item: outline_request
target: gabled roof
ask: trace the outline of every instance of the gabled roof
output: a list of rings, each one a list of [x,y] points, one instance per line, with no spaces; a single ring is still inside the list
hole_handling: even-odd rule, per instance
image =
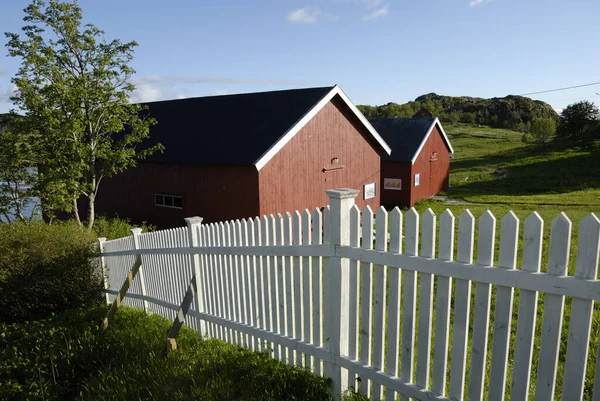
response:
[[[382,160],[414,163],[417,157],[430,135],[436,125],[450,153],[454,152],[447,136],[438,118],[381,118],[369,120],[373,126],[390,146],[392,150],[392,154],[382,154]]]
[[[335,96],[339,95],[367,129],[384,152],[389,153],[391,150],[367,120],[350,101],[337,85],[332,87],[327,87],[193,98],[146,103],[149,109],[143,112],[159,122],[151,128],[150,136],[145,147],[159,142],[166,147],[163,153],[157,152],[145,160],[150,162],[218,164],[241,165],[254,165],[259,170],[315,115]]]

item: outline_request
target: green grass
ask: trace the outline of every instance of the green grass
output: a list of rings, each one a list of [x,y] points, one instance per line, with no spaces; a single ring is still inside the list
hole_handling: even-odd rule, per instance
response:
[[[446,130],[455,151],[454,158],[451,163],[450,186],[449,195],[453,198],[463,199],[470,202],[489,204],[531,205],[530,207],[541,205],[572,206],[600,206],[600,140],[576,143],[557,140],[544,147],[529,143],[522,143],[520,133],[508,130],[475,127],[466,125],[447,125]]]
[[[106,332],[100,329],[100,323],[107,307],[100,305],[92,308],[71,311],[39,321],[14,324],[0,324],[0,399],[13,400],[29,399],[58,400],[235,400],[329,400],[329,384],[327,380],[298,368],[291,367],[273,359],[267,353],[256,353],[215,339],[199,340],[195,331],[184,327],[180,333],[177,350],[165,358],[160,355],[171,322],[156,315],[146,316],[143,312],[125,307],[120,308],[110,328]]]

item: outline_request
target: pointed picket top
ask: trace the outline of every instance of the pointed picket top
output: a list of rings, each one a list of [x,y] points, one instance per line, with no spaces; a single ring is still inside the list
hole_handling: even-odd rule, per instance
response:
[[[439,248],[438,257],[443,260],[447,260],[449,261],[453,260],[454,246],[454,236],[455,218],[452,212],[447,208],[440,217],[439,232]]]
[[[505,268],[514,269],[516,268],[516,262],[518,246],[518,241],[519,225],[520,221],[514,212],[511,210],[502,218],[499,261],[498,265]]]
[[[496,236],[496,219],[490,210],[486,210],[480,218],[479,221],[479,230],[478,253],[478,264],[490,266],[494,263],[495,242]]]
[[[226,237],[225,232],[227,227],[224,222],[219,222],[221,223],[218,223],[217,235],[218,239],[218,245],[221,246],[227,246]]]
[[[322,219],[323,217],[320,209],[316,208],[315,209],[312,214],[312,244],[322,244]]]
[[[292,217],[290,213],[286,212],[283,218],[283,235],[284,239],[282,243],[282,245],[290,245],[292,241]]]
[[[374,215],[370,207],[368,205],[363,209],[362,218],[362,247],[366,249],[373,249],[373,229]]]
[[[269,226],[270,218],[265,215],[264,214],[261,220],[261,240],[259,245],[265,246],[266,245],[270,245],[269,234]]]
[[[597,279],[597,273],[599,260],[600,238],[600,221],[594,213],[591,213],[580,222],[578,251],[577,253],[576,272],[575,276],[584,278],[593,279]]]
[[[474,234],[475,218],[468,208],[459,217],[458,241],[457,248],[458,246],[457,261],[464,263],[472,263],[473,261]]]
[[[292,241],[294,245],[298,245],[302,244],[302,218],[300,212],[296,210],[293,214],[293,241]]]
[[[330,243],[330,233],[331,217],[331,213],[330,206],[328,205],[324,208],[323,213],[323,243],[328,244]]]
[[[529,215],[525,221],[523,244],[522,270],[527,271],[539,272],[540,270],[543,241],[543,237],[544,221],[538,213],[535,211]]]
[[[376,249],[382,251],[387,251],[387,245],[388,223],[388,213],[382,205],[377,211],[376,216]]]
[[[431,208],[429,208],[423,212],[422,216],[421,227],[421,236],[422,240],[421,243],[421,256],[431,258],[435,257],[436,229],[436,223],[437,219],[436,215]]]
[[[312,243],[311,238],[311,231],[312,227],[311,222],[311,215],[308,209],[305,209],[303,213],[301,218],[302,220],[302,244],[306,245],[310,245]]]
[[[566,274],[570,252],[570,246],[572,223],[568,217],[564,212],[561,212],[552,222],[550,241],[550,246],[548,262],[548,273],[555,275],[561,276]]]
[[[240,246],[242,246],[243,236],[242,226],[242,222],[238,219],[236,219],[235,224],[235,241],[236,241],[235,245],[239,247]]]
[[[350,217],[350,246],[354,247],[358,247],[360,243],[360,216],[361,218],[360,210],[355,203],[351,208],[349,213]]]
[[[402,253],[402,229],[403,217],[401,212],[399,208],[395,207],[390,213],[390,252],[397,253]]]
[[[406,238],[405,243],[406,248],[405,251],[406,254],[415,256],[418,255],[419,241],[419,214],[413,206],[406,214],[406,223],[405,234]]]

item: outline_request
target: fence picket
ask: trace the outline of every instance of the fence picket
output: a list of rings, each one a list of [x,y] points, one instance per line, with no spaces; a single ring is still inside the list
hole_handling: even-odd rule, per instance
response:
[[[224,258],[223,269],[223,284],[225,289],[224,291],[226,295],[224,303],[225,303],[225,316],[227,320],[233,320],[233,297],[231,264],[232,266],[232,256],[227,254]],[[222,240],[221,245],[224,247],[231,247],[230,234],[230,224],[227,220],[224,225],[220,227],[222,231],[221,236]],[[233,343],[235,334],[233,330],[228,328],[226,331],[226,341],[232,343]]]
[[[564,296],[552,294],[546,294],[545,298],[539,359],[536,386],[535,400],[552,400],[554,396],[556,374],[563,316],[564,302]],[[548,265],[548,274],[558,276],[564,276],[567,272],[570,248],[571,230],[571,223],[566,214],[562,213],[552,221]]]
[[[417,276],[415,271],[404,270],[404,292],[402,346],[401,379],[406,382],[413,382],[413,372],[415,337],[416,297]],[[419,216],[415,208],[411,208],[406,215],[406,238],[405,240],[406,254],[414,256],[418,255],[419,233]],[[401,400],[408,400],[407,396],[401,396]]]
[[[268,331],[272,331],[270,301],[271,296],[270,287],[270,264],[271,258],[267,256],[261,256],[262,284],[262,297],[264,314],[262,315],[261,319],[264,323],[261,327]],[[266,215],[261,218],[261,226],[260,224],[261,234],[260,243],[257,243],[257,245],[265,246],[270,245],[269,234],[269,226],[270,222]],[[266,347],[270,347],[270,344],[263,344],[263,352]]]
[[[236,321],[248,324],[247,323],[245,313],[245,293],[247,289],[246,285],[244,285],[244,276],[243,272],[245,269],[245,256],[235,256],[235,268],[234,272],[235,278],[233,284],[234,284],[235,298],[235,311]],[[242,227],[240,219],[235,220],[233,227],[234,229],[234,234],[233,238],[235,247],[242,247]],[[243,346],[247,346],[248,340],[246,333],[239,332],[238,336],[239,340],[238,345]]]
[[[313,311],[312,315],[313,321],[313,344],[317,346],[322,346],[322,336],[323,330],[321,294],[322,289],[321,282],[321,257],[316,256],[312,258],[312,299]],[[315,209],[312,214],[312,244],[323,244],[323,239],[322,235],[323,231],[323,216],[319,209]],[[321,375],[322,369],[322,360],[315,358],[315,362],[314,371],[317,375]]]
[[[490,284],[484,283],[477,283],[475,290],[475,302],[473,323],[472,344],[472,352],[469,391],[468,392],[469,399],[483,399],[486,370],[491,292],[491,288]],[[494,259],[496,227],[496,217],[488,210],[480,217],[479,224],[478,255],[478,264],[489,266],[493,265]]]
[[[354,294],[357,296],[351,296],[349,300],[349,324],[348,331],[349,335],[348,342],[348,357],[353,360],[358,360],[358,338],[359,306],[358,304],[360,291],[359,272],[359,264],[358,260],[349,260],[349,284],[350,294]],[[357,205],[353,205],[350,211],[350,221],[349,246],[358,248],[360,245],[360,211]],[[349,386],[356,390],[358,389],[357,375],[350,368],[348,378]]]
[[[283,280],[285,284],[285,288],[282,289],[285,291],[285,316],[286,326],[285,335],[289,337],[294,337],[294,316],[293,312],[294,306],[293,282],[292,261],[292,257],[284,257],[284,275]],[[292,245],[292,220],[291,215],[289,212],[285,214],[283,224],[283,245]],[[296,356],[294,350],[287,349],[288,363],[293,366],[296,364]]]
[[[442,396],[445,395],[448,352],[448,347],[450,320],[450,302],[452,285],[452,281],[451,277],[441,276],[437,276],[436,313],[435,338],[434,357],[432,381],[432,391]],[[440,218],[439,234],[439,259],[452,261],[454,253],[454,234],[455,220],[454,216],[450,210],[446,209]]]
[[[268,290],[268,284],[265,280],[265,274],[266,266],[264,262],[266,258],[258,255],[255,259],[256,286],[255,325],[260,328],[266,330],[267,311],[264,299]],[[254,241],[253,246],[262,246],[264,237],[262,233],[265,233],[265,222],[258,217],[254,218]],[[259,341],[258,336],[255,340],[255,345],[258,350],[264,351],[264,341]]]
[[[302,337],[302,323],[304,306],[302,303],[302,289],[303,267],[301,259],[299,256],[292,257],[293,281],[293,304],[294,306],[293,311],[294,325],[293,338],[300,340]],[[293,215],[293,239],[292,244],[299,247],[302,243],[302,227],[301,214],[296,210]],[[297,354],[295,356],[296,364],[299,366],[305,366],[304,361],[304,356],[297,351],[293,351]]]
[[[498,286],[496,290],[496,294],[494,328],[494,333],[490,376],[489,399],[492,400],[504,401],[509,348],[511,329],[513,302],[513,287]],[[501,228],[500,250],[498,268],[515,269],[516,265],[519,224],[519,218],[511,211],[503,217]]]
[[[270,300],[271,324],[271,331],[280,335],[281,331],[279,325],[278,312],[279,312],[277,299],[278,287],[277,277],[278,259],[274,256],[270,256],[270,274],[269,278],[270,294],[269,302]],[[276,220],[275,215],[269,215],[269,224],[268,228],[269,234],[269,245],[277,245]],[[280,348],[277,344],[273,344],[273,355],[276,359],[280,359]]]
[[[312,316],[312,300],[311,269],[312,257],[302,257],[302,290],[303,332],[302,339],[307,342],[311,342],[311,338],[312,326],[311,322]],[[302,245],[311,245],[311,229],[312,229],[310,212],[306,209],[305,209],[301,217],[302,221],[301,226],[302,230]],[[305,368],[310,369],[314,371],[314,360],[311,355],[306,354],[304,360],[304,364]]]
[[[254,325],[252,317],[252,308],[255,290],[254,281],[253,263],[251,256],[242,256],[243,264],[243,277],[244,299],[244,321],[247,325],[252,326]],[[252,229],[248,226],[252,224],[252,220],[243,219],[241,222],[241,247],[249,247],[251,242]],[[246,347],[253,350],[253,345],[254,339],[251,335],[247,335],[247,340]]]
[[[286,289],[285,280],[286,282],[285,267],[287,264],[287,257],[280,256],[276,258],[276,277],[277,301],[276,306],[277,310],[277,314],[279,321],[277,334],[287,335],[286,302]],[[274,245],[280,246],[284,245],[284,224],[282,214],[277,214],[275,221],[275,240]],[[279,359],[285,362],[289,361],[288,349],[282,346],[276,346],[279,350]]]
[[[519,299],[518,319],[514,357],[514,366],[511,393],[511,399],[519,399],[528,400],[529,392],[533,346],[537,308],[538,295],[536,291],[520,290]],[[544,222],[537,212],[533,212],[525,221],[523,245],[522,270],[526,271],[539,272],[541,264],[541,255],[543,243],[543,230]]]
[[[399,330],[400,308],[400,290],[401,286],[400,269],[391,266],[388,270],[389,289],[388,306],[388,314],[387,318],[388,324],[387,354],[386,359],[386,372],[395,377],[398,375],[398,354]],[[402,253],[402,214],[396,206],[390,213],[390,247],[389,251],[393,253]],[[386,401],[392,401],[396,400],[396,393],[392,390],[388,388],[386,391]]]
[[[385,328],[386,304],[386,267],[382,265],[374,265],[374,303],[373,320],[374,326],[373,337],[373,366],[377,369],[384,370],[384,350],[386,327]],[[388,215],[385,209],[381,206],[376,213],[376,250],[387,253]],[[372,390],[372,398],[381,399],[381,385],[373,383]]]
[[[471,284],[469,280],[457,279],[455,282],[455,299],[454,316],[453,339],[451,361],[451,372],[449,397],[455,399],[462,400],[464,396],[464,391],[466,372],[466,361],[468,341],[470,308],[471,292]],[[475,219],[468,209],[459,216],[458,248],[457,261],[471,265],[473,258],[474,226]]]
[[[417,373],[416,380],[417,384],[428,389],[430,366],[431,344],[432,317],[433,301],[433,275],[426,273],[420,273],[420,294],[419,317],[418,344]],[[430,208],[424,212],[422,217],[421,248],[421,256],[428,258],[435,258],[436,228],[436,216]]]
[[[572,303],[567,352],[565,362],[562,398],[583,399],[587,358],[594,302],[589,300],[574,298]],[[598,267],[600,247],[600,221],[594,214],[590,214],[580,223],[579,240],[575,276],[588,279],[596,279]]]
[[[361,262],[361,312],[360,335],[360,360],[367,365],[371,365],[371,332],[372,316],[371,312],[372,292],[371,282],[372,278],[372,264],[365,262]],[[362,249],[373,249],[373,213],[370,207],[366,206],[362,213]],[[359,388],[359,393],[368,397],[369,393],[370,381],[362,378]]]

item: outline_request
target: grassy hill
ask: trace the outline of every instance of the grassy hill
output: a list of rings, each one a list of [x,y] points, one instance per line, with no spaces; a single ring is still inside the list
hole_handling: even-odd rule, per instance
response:
[[[561,140],[553,142],[544,148],[537,145],[522,142],[520,133],[510,130],[482,128],[464,125],[447,125],[446,129],[455,150],[455,154],[451,164],[450,196],[477,203],[493,203],[568,206],[600,206],[600,140],[584,143],[577,143]]]

